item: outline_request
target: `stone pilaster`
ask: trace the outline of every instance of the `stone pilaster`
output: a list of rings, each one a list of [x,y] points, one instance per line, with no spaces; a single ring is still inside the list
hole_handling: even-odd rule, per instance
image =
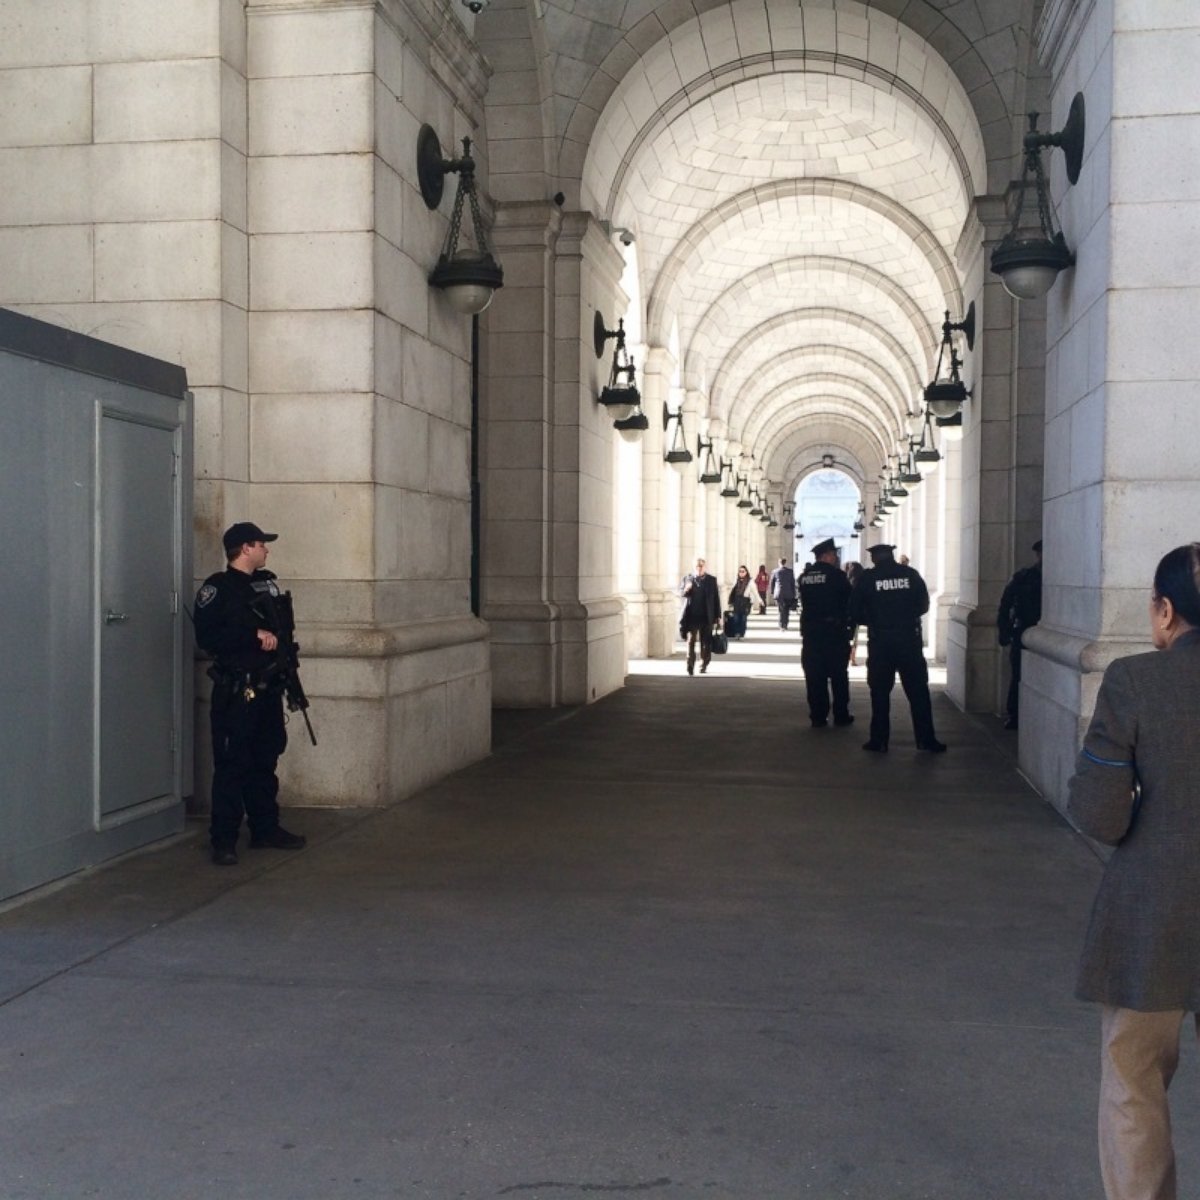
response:
[[[518,286],[527,297],[521,330],[489,329],[491,368],[485,407],[487,457],[484,481],[483,614],[492,629],[492,664],[497,705],[533,707],[589,702],[622,685],[625,669],[624,607],[615,587],[613,490],[616,449],[611,415],[596,400],[608,377],[612,346],[598,361],[592,345],[592,316],[598,309],[610,324],[624,308],[620,255],[587,213],[564,213],[549,203],[499,206],[494,242],[506,272],[505,291]],[[510,446],[520,445],[520,469],[511,466]]]
[[[1047,297],[1046,440],[1044,523],[1045,560],[1042,624],[1027,635],[1023,668],[1021,763],[1045,796],[1061,806],[1079,740],[1090,716],[1102,671],[1115,657],[1150,649],[1145,605],[1155,565],[1165,551],[1196,538],[1195,513],[1200,494],[1200,444],[1192,435],[1200,346],[1194,334],[1200,302],[1189,246],[1200,211],[1193,177],[1179,168],[1181,148],[1200,132],[1200,104],[1179,94],[1178,79],[1189,77],[1200,40],[1200,13],[1190,6],[1094,5],[1058,0],[1048,5],[1037,35],[1052,74],[1050,128],[1060,128],[1075,91],[1084,91],[1087,119],[1084,159],[1078,186],[1067,187],[1059,153],[1051,158],[1051,181],[1065,236],[1078,259]]]

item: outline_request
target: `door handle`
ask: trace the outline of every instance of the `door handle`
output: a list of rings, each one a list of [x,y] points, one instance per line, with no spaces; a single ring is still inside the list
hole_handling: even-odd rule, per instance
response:
[[[128,622],[129,618],[128,614],[109,609],[105,612],[104,619],[105,625]]]

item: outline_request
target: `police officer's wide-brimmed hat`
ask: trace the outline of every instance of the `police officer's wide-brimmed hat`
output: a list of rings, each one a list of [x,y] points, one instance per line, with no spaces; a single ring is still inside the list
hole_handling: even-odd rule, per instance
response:
[[[868,552],[873,559],[879,555],[891,555],[895,548],[894,545],[881,543],[868,547]]]
[[[836,552],[836,543],[833,538],[829,538],[824,541],[813,546],[812,551],[814,557],[819,557],[823,554],[831,552]]]
[[[238,522],[229,527],[223,535],[223,545],[227,552],[249,543],[260,542],[270,542],[278,539],[278,534],[265,532],[252,522]]]

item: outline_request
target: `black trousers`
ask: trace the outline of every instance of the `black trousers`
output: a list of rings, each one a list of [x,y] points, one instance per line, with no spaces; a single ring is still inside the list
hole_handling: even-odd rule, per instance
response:
[[[700,655],[702,665],[707,666],[711,660],[712,652],[712,638],[713,628],[707,624],[699,627],[693,626],[686,629],[687,650],[687,661],[689,665],[695,664],[697,644],[699,642]]]
[[[1007,714],[1015,722],[1018,718],[1022,650],[1021,639],[1021,631],[1017,630],[1013,632],[1013,639],[1009,646],[1011,673],[1007,699]]]
[[[890,696],[898,674],[910,707],[915,741],[922,744],[935,739],[927,666],[920,638],[914,635],[871,630],[869,637],[867,675],[872,707],[870,737],[872,741],[887,744],[890,733]]]
[[[830,696],[832,692],[832,712],[835,720],[845,721],[849,715],[849,690],[848,665],[850,646],[844,630],[828,625],[802,625],[801,664],[805,679],[810,718],[814,721],[824,721],[828,719],[831,707]]]
[[[279,822],[277,763],[287,744],[282,695],[276,692],[260,693],[247,702],[241,691],[222,684],[215,684],[212,697],[211,726],[214,762],[210,831],[212,846],[232,846],[236,843],[244,814],[253,836],[260,836],[277,827]]]

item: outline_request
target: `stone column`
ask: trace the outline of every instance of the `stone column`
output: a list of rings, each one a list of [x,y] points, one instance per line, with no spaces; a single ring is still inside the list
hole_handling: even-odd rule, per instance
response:
[[[488,332],[490,368],[485,397],[486,472],[484,477],[483,614],[491,627],[493,684],[497,706],[536,707],[590,702],[623,684],[625,665],[623,606],[614,583],[613,418],[596,400],[610,373],[612,342],[598,361],[593,348],[592,323],[597,309],[611,325],[627,303],[619,285],[623,266],[620,255],[588,213],[565,213],[550,203],[506,204],[498,207],[494,240],[506,273],[504,297],[515,287],[522,292],[520,328],[493,325]]]
[[[1195,539],[1200,483],[1200,441],[1193,435],[1200,343],[1195,334],[1200,302],[1191,247],[1200,209],[1194,173],[1181,167],[1183,150],[1200,132],[1200,101],[1179,81],[1191,78],[1200,44],[1200,12],[1193,5],[1049,5],[1037,32],[1042,59],[1052,68],[1051,115],[1042,128],[1061,128],[1074,92],[1084,91],[1087,111],[1085,153],[1078,186],[1067,187],[1060,152],[1049,159],[1052,189],[1077,266],[1060,277],[1047,300],[1047,324],[1044,535],[1045,555],[1042,625],[1027,634],[1021,700],[1020,756],[1023,769],[1052,803],[1063,805],[1067,779],[1105,667],[1117,656],[1150,650],[1146,609],[1154,567],[1166,550]]]
[[[323,738],[319,755],[299,745],[284,759],[284,792],[313,803],[380,804],[486,754],[490,744],[490,684],[485,626],[470,612],[471,319],[456,312],[425,280],[440,248],[458,179],[450,176],[440,211],[427,210],[418,190],[415,135],[422,121],[434,125],[448,154],[478,119],[486,78],[484,64],[460,27],[433,20],[424,8],[393,0],[380,4],[272,3],[250,0],[248,19],[250,202],[250,474],[245,514],[282,535],[273,564],[295,589],[308,687]],[[486,189],[486,161],[480,156],[480,187]]]

